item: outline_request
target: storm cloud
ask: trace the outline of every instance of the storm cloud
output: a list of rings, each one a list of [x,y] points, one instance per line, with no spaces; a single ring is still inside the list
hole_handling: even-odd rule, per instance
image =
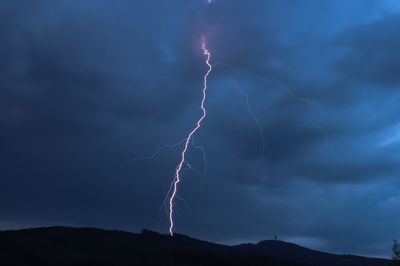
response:
[[[136,160],[151,155],[161,146],[180,142],[198,117],[203,75],[207,68],[200,47],[202,33],[206,36],[214,67],[210,78],[207,102],[208,115],[194,142],[205,149],[207,160],[203,160],[201,149],[190,146],[189,159],[195,171],[186,171],[178,193],[185,201],[177,200],[176,230],[203,239],[227,243],[257,241],[277,235],[282,239],[333,252],[388,256],[392,239],[398,237],[400,195],[398,191],[400,126],[399,118],[400,83],[399,42],[400,5],[393,1],[338,1],[324,2],[315,0],[289,1],[238,1],[216,0],[209,6],[203,1],[164,0],[150,1],[45,1],[22,1],[3,1],[0,5],[0,145],[0,228],[15,228],[58,224],[80,226],[96,226],[134,231],[147,228],[166,232],[167,224],[163,203],[179,157],[179,145],[162,151],[151,160]],[[260,123],[266,144],[264,154],[258,125],[248,110],[246,99],[235,84],[248,94],[250,107]]]

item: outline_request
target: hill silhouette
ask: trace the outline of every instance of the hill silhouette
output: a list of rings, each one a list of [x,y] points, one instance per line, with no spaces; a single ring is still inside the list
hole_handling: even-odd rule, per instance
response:
[[[98,266],[107,265],[123,266],[128,265],[172,265],[176,266],[185,265],[233,265],[298,266],[305,265],[326,266],[379,266],[387,265],[391,262],[388,260],[346,255],[336,255],[312,250],[293,244],[274,240],[262,241],[257,244],[243,244],[235,246],[229,246],[212,243],[177,234],[172,237],[145,230],[140,234],[131,233],[120,231],[89,228],[50,227],[42,228],[4,231],[0,231],[0,266],[55,266],[94,265]]]

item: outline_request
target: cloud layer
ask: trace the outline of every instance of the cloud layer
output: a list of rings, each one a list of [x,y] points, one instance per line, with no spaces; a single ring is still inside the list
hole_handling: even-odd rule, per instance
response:
[[[189,153],[190,161],[197,171],[186,172],[178,194],[187,201],[178,200],[177,231],[202,238],[227,243],[261,240],[275,235],[327,251],[388,256],[391,239],[398,236],[400,197],[398,191],[400,124],[398,119],[400,92],[398,43],[399,7],[393,1],[336,1],[328,3],[315,0],[294,1],[217,1],[208,7],[203,1],[95,1],[70,1],[64,3],[42,0],[27,4],[20,1],[5,1],[0,4],[0,22],[2,34],[0,45],[0,142],[0,224],[4,228],[58,224],[107,227],[136,231],[144,227],[165,231],[167,224],[162,204],[179,157],[179,146],[164,150],[152,160],[134,160],[139,157],[149,156],[162,145],[180,142],[199,114],[198,102],[201,96],[202,75],[206,69],[200,47],[201,34],[206,34],[214,65],[207,102],[208,116],[195,141],[207,151],[206,176],[201,176],[205,166],[201,151],[192,147]],[[263,154],[259,130],[246,105],[246,99],[233,82],[248,94],[250,106],[259,121],[267,144]]]

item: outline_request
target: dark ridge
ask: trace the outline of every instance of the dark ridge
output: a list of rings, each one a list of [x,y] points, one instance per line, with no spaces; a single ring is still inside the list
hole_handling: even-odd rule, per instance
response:
[[[55,266],[94,265],[98,266],[113,265],[117,266],[138,265],[172,265],[176,266],[207,265],[228,265],[233,266],[237,265],[292,266],[308,265],[329,266],[339,265],[344,266],[379,266],[388,265],[388,260],[368,258],[355,256],[341,256],[312,250],[294,244],[278,241],[263,241],[257,244],[244,244],[232,247],[203,241],[179,234],[172,236],[160,234],[149,230],[143,230],[141,234],[120,231],[91,228],[49,227],[45,228],[0,231],[0,266]]]
[[[314,250],[300,246],[299,245],[282,241],[272,240],[267,240],[254,244],[243,244],[232,247],[232,248],[250,255],[262,255],[275,258],[283,258],[291,261],[300,262],[311,265],[315,265],[334,266],[338,265],[361,266],[365,265],[372,266],[388,265],[390,261],[385,259],[372,258],[350,255],[338,255]]]

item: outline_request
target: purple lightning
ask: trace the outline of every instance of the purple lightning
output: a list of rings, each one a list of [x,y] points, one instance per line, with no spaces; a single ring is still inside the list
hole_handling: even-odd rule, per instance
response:
[[[258,129],[258,131],[262,144],[261,153],[259,158],[256,162],[256,165],[254,169],[254,173],[257,170],[260,158],[265,155],[266,143],[267,145],[266,140],[263,130],[263,128],[259,119],[253,110],[250,103],[250,98],[246,91],[242,89],[236,81],[232,78],[231,79],[232,83],[234,84],[238,92],[244,96],[247,109],[247,110],[251,117],[254,121]]]
[[[307,98],[299,96],[292,90],[279,81],[278,80],[274,80],[279,86],[282,90],[286,91],[288,95],[297,101],[301,102],[305,104],[308,110],[308,119],[309,121],[312,125],[314,127],[321,132],[321,133],[325,138],[327,142],[329,142],[329,138],[325,131],[323,127],[316,123],[312,117],[312,109],[313,101]],[[249,101],[247,93],[243,90],[240,87],[236,81],[232,78],[231,79],[240,93],[241,93],[245,96],[248,109],[248,110],[254,121],[258,124],[259,129],[260,131],[260,127],[259,123],[258,118],[254,116],[254,114],[249,105]],[[229,64],[221,62],[217,62],[213,65],[215,66],[219,65],[224,66],[229,68],[234,72],[242,72],[242,71]],[[266,144],[264,139],[263,144],[265,143]]]
[[[181,154],[181,159],[179,163],[176,168],[175,175],[174,179],[172,183],[172,191],[171,195],[169,199],[169,219],[170,225],[169,229],[169,233],[172,237],[173,235],[174,222],[173,217],[174,205],[174,201],[177,196],[177,191],[178,185],[181,180],[181,172],[186,162],[186,153],[188,149],[189,144],[196,131],[201,127],[201,123],[205,118],[207,114],[205,107],[206,95],[207,97],[208,77],[212,70],[212,66],[210,62],[211,55],[206,46],[205,38],[203,35],[202,42],[202,48],[203,52],[206,57],[205,63],[209,67],[203,79],[204,80],[202,93],[203,94],[200,106],[202,110],[202,115],[198,121],[197,121],[196,125],[190,132],[187,136],[184,147]]]

